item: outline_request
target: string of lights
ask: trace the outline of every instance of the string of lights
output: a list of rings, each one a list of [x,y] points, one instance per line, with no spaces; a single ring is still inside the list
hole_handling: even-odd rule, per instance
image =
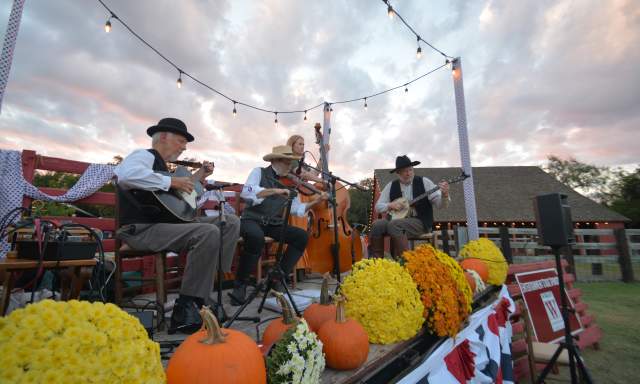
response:
[[[266,113],[270,113],[274,115],[274,124],[278,125],[278,115],[287,114],[295,114],[299,113],[304,114],[303,120],[307,121],[307,113],[328,104],[330,105],[352,103],[358,101],[363,101],[365,111],[368,107],[367,100],[401,88],[407,93],[409,85],[429,75],[446,66],[451,68],[454,58],[445,54],[421,38],[389,4],[387,0],[382,1],[388,5],[390,16],[397,15],[400,20],[417,36],[418,42],[422,41],[436,51],[445,57],[445,63],[419,76],[399,85],[365,96],[335,101],[324,101],[316,105],[302,109],[295,109],[279,110],[263,108],[234,98],[206,83],[182,68],[161,52],[135,31],[129,25],[101,0],[96,0],[109,12],[109,16],[104,26],[105,32],[109,34],[112,30],[112,20],[117,21],[138,40],[150,49],[158,56],[178,72],[178,78],[176,82],[177,88],[182,88],[183,84],[183,76],[190,79],[194,82],[220,96],[232,103],[232,114],[235,118],[238,112],[237,107],[242,106]],[[421,48],[418,46],[418,53],[421,53]]]
[[[418,59],[422,57],[422,49],[420,45],[420,41],[424,43],[444,57],[448,62],[452,61],[454,58],[448,55],[434,46],[430,43],[422,38],[414,29],[411,25],[409,25],[401,15],[391,5],[388,0],[383,0],[381,1],[387,5],[387,12],[389,17],[392,18],[395,16],[416,36],[418,46],[416,51],[416,55]]]

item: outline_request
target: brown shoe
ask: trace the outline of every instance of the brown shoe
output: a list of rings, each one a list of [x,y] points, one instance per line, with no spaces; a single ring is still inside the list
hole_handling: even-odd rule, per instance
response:
[[[403,252],[409,249],[408,245],[408,241],[406,236],[391,236],[392,256],[395,260],[399,260],[402,256]]]

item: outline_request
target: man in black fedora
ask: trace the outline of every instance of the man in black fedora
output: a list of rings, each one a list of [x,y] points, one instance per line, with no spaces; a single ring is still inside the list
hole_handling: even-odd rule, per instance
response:
[[[162,251],[187,252],[187,258],[179,295],[174,307],[168,332],[192,333],[200,329],[202,322],[198,310],[208,300],[213,287],[220,245],[220,230],[217,218],[211,217],[199,217],[193,222],[182,222],[178,219],[172,220],[165,215],[160,215],[160,210],[149,203],[150,191],[166,191],[170,189],[190,193],[194,190],[194,183],[204,183],[206,178],[213,173],[213,165],[205,160],[202,167],[190,177],[169,176],[160,172],[168,172],[166,162],[176,160],[194,138],[188,131],[186,126],[181,120],[174,118],[163,118],[155,125],[148,128],[147,133],[152,139],[152,148],[135,150],[124,159],[115,169],[118,187],[118,210],[120,226],[115,235],[132,249],[156,252]],[[240,222],[236,216],[227,215],[223,234],[225,238],[223,249],[222,269],[226,271],[230,270],[231,262],[239,234]]]
[[[440,189],[410,208],[404,218],[391,219],[390,217],[384,217],[375,221],[371,227],[369,243],[369,257],[384,257],[384,236],[389,235],[392,243],[392,256],[397,259],[408,247],[407,236],[415,237],[431,231],[433,224],[433,206],[439,208],[448,206],[449,200],[449,184],[444,180],[438,184]],[[385,215],[401,211],[405,206],[396,199],[403,198],[409,201],[436,186],[429,178],[415,176],[413,167],[421,163],[417,161],[411,161],[408,156],[403,155],[396,158],[395,167],[389,173],[396,173],[399,178],[389,183],[383,188],[375,206],[377,212]]]

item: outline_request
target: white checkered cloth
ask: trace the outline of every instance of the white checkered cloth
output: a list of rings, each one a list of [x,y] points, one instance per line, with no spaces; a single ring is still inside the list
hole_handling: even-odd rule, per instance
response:
[[[9,150],[0,150],[0,220],[17,207],[21,207],[23,196],[45,201],[70,202],[82,199],[91,195],[112,179],[114,175],[114,166],[105,164],[91,164],[82,175],[76,184],[64,194],[59,196],[50,196],[42,192],[24,179],[21,158],[21,152]],[[9,245],[3,237],[0,241],[0,259],[4,258],[9,249]]]

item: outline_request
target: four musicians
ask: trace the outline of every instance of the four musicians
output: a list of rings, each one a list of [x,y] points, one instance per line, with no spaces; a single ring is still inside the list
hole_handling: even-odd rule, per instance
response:
[[[169,332],[193,333],[202,326],[198,308],[208,303],[216,274],[220,241],[220,230],[217,218],[199,217],[193,222],[184,222],[167,215],[151,194],[171,190],[191,194],[198,183],[205,184],[205,178],[213,173],[213,164],[206,162],[190,177],[179,177],[167,173],[167,162],[176,161],[179,156],[194,139],[183,122],[174,118],[164,118],[146,131],[152,138],[152,149],[139,149],[127,156],[115,170],[117,178],[119,225],[116,236],[132,249],[155,252],[164,251],[187,252],[187,260],[179,296],[174,306]],[[287,247],[280,264],[284,276],[289,275],[305,250],[309,236],[304,229],[288,225],[283,235],[283,214],[290,203],[290,215],[304,216],[309,209],[328,199],[328,193],[322,192],[301,202],[293,190],[283,185],[291,173],[298,173],[303,180],[321,181],[317,173],[299,163],[304,154],[304,138],[294,134],[285,145],[275,147],[262,158],[271,165],[252,169],[240,195],[246,204],[241,219],[227,214],[224,235],[222,270],[229,273],[236,244],[240,235],[244,241],[232,292],[229,294],[232,305],[240,305],[245,301],[250,274],[254,269],[263,250],[266,236],[283,241]],[[447,207],[449,200],[449,185],[442,181],[439,190],[417,204],[407,217],[395,220],[381,219],[374,221],[370,236],[370,257],[383,257],[384,235],[390,235],[393,243],[393,256],[399,256],[406,247],[407,236],[413,236],[430,231],[433,223],[433,207]],[[377,212],[385,213],[400,209],[400,204],[393,201],[401,197],[410,200],[435,186],[430,179],[414,176],[413,166],[420,162],[411,162],[407,156],[398,156],[394,171],[399,179],[385,186],[376,205]],[[275,289],[282,289],[279,280],[274,282]]]

